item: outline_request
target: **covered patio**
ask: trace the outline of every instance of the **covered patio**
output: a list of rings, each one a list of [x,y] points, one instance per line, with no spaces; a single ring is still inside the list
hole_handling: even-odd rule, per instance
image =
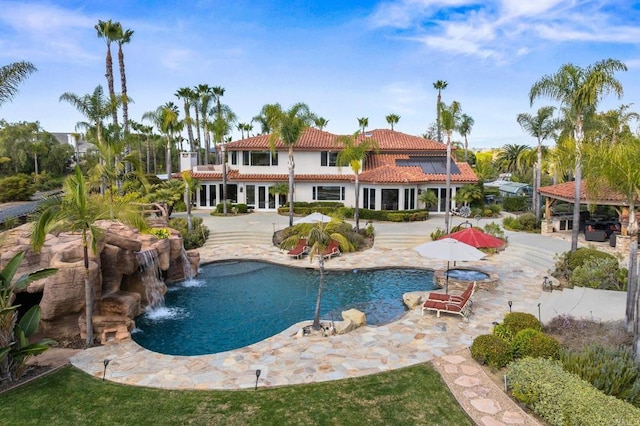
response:
[[[587,193],[585,181],[581,183],[580,198],[580,204],[587,206],[612,206],[617,213],[617,217],[610,217],[592,214],[587,210],[581,211],[579,229],[582,233],[581,237],[587,242],[600,242],[615,248],[615,252],[624,255],[629,253],[631,238],[627,233],[629,213],[627,200],[622,194],[612,189],[602,192],[595,198]],[[574,226],[573,221],[572,207],[565,213],[556,213],[553,207],[560,201],[568,202],[573,207],[575,190],[575,181],[563,183],[539,188],[539,192],[545,199],[545,212],[544,219],[541,225],[541,235],[550,235],[557,232],[572,231]]]

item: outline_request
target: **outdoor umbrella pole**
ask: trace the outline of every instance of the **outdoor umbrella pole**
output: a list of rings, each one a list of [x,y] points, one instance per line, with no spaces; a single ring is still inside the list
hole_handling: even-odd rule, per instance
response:
[[[449,261],[447,261],[446,279],[445,292],[447,295],[448,293],[448,289],[449,275]]]

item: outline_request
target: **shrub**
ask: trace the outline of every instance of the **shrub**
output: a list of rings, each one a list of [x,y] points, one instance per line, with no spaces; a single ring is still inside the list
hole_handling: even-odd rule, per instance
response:
[[[502,201],[502,205],[504,210],[510,212],[519,211],[523,211],[527,209],[528,199],[525,197],[504,197]]]
[[[577,375],[605,393],[627,401],[636,406],[640,406],[640,369],[635,361],[631,350],[622,346],[614,347],[609,347],[601,345],[591,345],[579,352],[563,351],[560,355],[560,360],[564,369]]]
[[[440,238],[445,235],[446,235],[446,231],[444,229],[438,228],[435,231],[430,234],[431,239],[434,241]]]
[[[613,258],[594,257],[585,260],[583,264],[575,268],[569,279],[570,286],[586,287],[609,290],[626,290],[626,273],[620,274],[618,261]]]
[[[499,369],[504,367],[510,362],[512,357],[510,345],[505,341],[499,337],[492,334],[478,336],[473,342],[470,349],[472,357],[481,364],[486,364],[493,368]]]
[[[35,188],[30,177],[25,174],[18,174],[1,179],[0,180],[0,188],[3,188],[0,192],[0,203],[19,201],[28,201],[35,192]]]
[[[597,258],[600,259],[616,259],[613,255],[591,248],[581,248],[573,252],[568,251],[560,255],[556,263],[554,272],[551,275],[557,278],[569,280],[573,272],[577,267],[581,266],[589,259]]]
[[[150,234],[155,236],[160,239],[165,239],[169,238],[170,234],[169,230],[166,228],[153,228],[149,230]]]
[[[500,226],[500,225],[494,222],[493,222],[486,224],[484,227],[484,232],[490,235],[492,235],[498,238],[504,239],[504,231]]]
[[[180,232],[182,236],[185,250],[189,250],[203,246],[209,235],[209,230],[203,223],[202,218],[192,217],[192,231],[188,232],[187,218],[176,218],[170,219],[169,224],[170,227]]]
[[[514,218],[512,217],[505,217],[503,220],[503,226],[507,229],[518,231],[534,232],[537,229],[535,215],[529,212],[520,215]]]
[[[511,331],[512,335],[514,336],[520,331],[526,329],[531,329],[541,331],[542,327],[538,319],[533,315],[528,313],[518,312],[513,312],[505,315],[504,319],[502,324]]]
[[[574,374],[564,371],[559,362],[543,358],[533,358],[527,357],[510,364],[507,377],[508,385],[514,398],[526,405],[551,425],[626,425],[636,424],[640,415],[640,410],[624,402],[602,393]]]
[[[493,334],[498,337],[504,340],[510,344],[511,344],[512,341],[514,336],[511,330],[512,329],[507,328],[504,324],[500,323],[500,324],[495,325],[492,331]]]
[[[558,359],[561,346],[557,339],[545,333],[539,333],[532,337],[529,344],[529,352],[528,356],[536,358],[543,358]]]
[[[533,337],[541,333],[540,331],[529,328],[518,331],[512,341],[512,352],[514,359],[522,358],[526,356],[530,356],[530,344]]]

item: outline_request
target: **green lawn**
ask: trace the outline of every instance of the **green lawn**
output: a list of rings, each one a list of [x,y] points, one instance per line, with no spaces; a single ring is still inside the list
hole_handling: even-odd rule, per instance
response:
[[[0,423],[4,424],[95,425],[191,424],[236,425],[428,425],[473,425],[447,388],[436,371],[428,363],[376,375],[345,380],[269,389],[234,391],[172,391],[120,385],[94,378],[72,367],[67,367],[36,381],[0,395]]]

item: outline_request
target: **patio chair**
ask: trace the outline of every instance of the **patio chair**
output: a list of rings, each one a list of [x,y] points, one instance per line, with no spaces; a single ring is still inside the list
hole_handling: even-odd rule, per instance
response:
[[[439,293],[430,293],[422,308],[422,314],[424,315],[425,311],[436,311],[438,319],[441,312],[457,314],[460,315],[467,321],[472,312],[472,303],[471,298],[477,286],[475,281],[468,286],[468,287],[461,295],[450,295]]]
[[[324,259],[330,258],[334,256],[340,256],[341,254],[338,241],[332,239],[328,245],[326,249],[322,254],[323,258],[326,258]]]
[[[309,250],[308,243],[307,239],[303,238],[301,238],[298,242],[298,243],[294,248],[287,252],[287,255],[294,258],[299,259],[305,255],[308,254]]]

